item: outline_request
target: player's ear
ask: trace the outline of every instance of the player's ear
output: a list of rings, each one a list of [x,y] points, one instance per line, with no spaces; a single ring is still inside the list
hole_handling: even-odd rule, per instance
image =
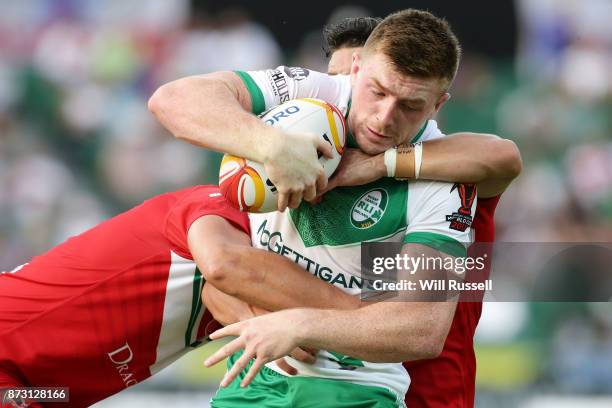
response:
[[[360,69],[360,66],[362,62],[361,54],[360,50],[358,50],[352,53],[352,61],[350,70],[351,80],[352,84],[354,85],[355,78],[358,73]]]
[[[439,97],[439,98],[435,105],[435,110],[434,114],[438,112],[444,103],[445,103],[449,100],[451,96],[450,93],[446,92]]]
[[[359,50],[355,50],[352,55],[351,74],[359,72],[362,62],[362,58],[361,51]]]

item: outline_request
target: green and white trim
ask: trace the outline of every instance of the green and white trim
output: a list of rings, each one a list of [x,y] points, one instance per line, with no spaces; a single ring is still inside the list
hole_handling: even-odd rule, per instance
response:
[[[201,298],[202,286],[204,282],[202,275],[193,261],[182,257],[171,251],[171,263],[165,297],[162,325],[156,352],[156,362],[150,368],[152,375],[156,373],[174,361],[182,355],[189,351],[190,347],[197,346],[197,331],[204,313],[204,309]]]

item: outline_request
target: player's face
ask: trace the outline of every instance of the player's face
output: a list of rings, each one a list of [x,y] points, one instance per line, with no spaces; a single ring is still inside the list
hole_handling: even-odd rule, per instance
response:
[[[331,54],[329,63],[328,64],[328,74],[333,75],[341,74],[342,75],[349,75],[353,57],[353,53],[361,49],[361,47],[348,47],[346,48],[342,48],[335,51]]]
[[[443,88],[443,83],[440,79],[420,78],[399,74],[384,54],[380,53],[364,54],[354,53],[350,71],[352,84],[352,102],[348,120],[348,124],[360,148],[366,153],[377,154],[397,145],[408,142],[416,135],[425,122],[432,117],[449,97]]]

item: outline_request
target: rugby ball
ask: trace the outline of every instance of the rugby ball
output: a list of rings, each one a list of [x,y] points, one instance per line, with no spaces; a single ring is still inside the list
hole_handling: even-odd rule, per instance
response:
[[[303,98],[290,101],[272,108],[260,115],[260,119],[268,125],[280,128],[289,133],[307,133],[316,134],[332,146],[333,158],[329,159],[322,156],[319,159],[328,178],[332,175],[339,163],[346,143],[346,128],[344,117],[336,107],[322,100],[307,98]],[[231,204],[242,211],[258,213],[277,211],[277,189],[267,176],[262,164],[242,158],[229,155],[225,155],[220,166],[219,181],[220,190]]]

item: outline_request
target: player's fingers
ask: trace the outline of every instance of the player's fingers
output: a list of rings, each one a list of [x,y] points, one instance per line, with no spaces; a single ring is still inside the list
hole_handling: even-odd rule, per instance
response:
[[[241,382],[240,387],[244,387],[248,386],[255,377],[262,367],[266,362],[263,358],[261,358],[257,357],[246,375]]]
[[[313,184],[305,189],[303,198],[307,201],[312,201],[316,196],[317,195],[316,184]]]
[[[299,361],[309,364],[314,364],[316,361],[316,357],[313,355],[305,351],[300,348],[295,348],[290,354],[290,356]]]
[[[287,193],[279,192],[278,197],[278,211],[283,212],[284,212],[287,207],[288,203],[289,203],[290,193]]]
[[[321,191],[322,191],[326,189],[328,185],[328,179],[326,175],[323,171],[321,171],[318,176],[316,182],[316,188],[319,195]]]
[[[306,347],[300,347],[300,348],[308,353],[313,354],[311,355],[316,356],[318,354],[319,350],[319,349],[310,348]]]
[[[333,154],[332,147],[329,143],[321,138],[318,138],[317,149],[320,153],[321,153],[328,159],[332,159],[334,158]]]
[[[302,200],[303,194],[303,192],[299,191],[301,192],[292,192],[290,197],[288,206],[293,209],[297,208],[300,204]]]
[[[322,201],[323,197],[322,195],[319,195],[309,202],[313,205],[319,204]]]
[[[317,195],[320,196],[337,187],[339,182],[339,177],[335,176],[328,180],[326,187],[319,191],[318,191]]]
[[[244,340],[240,337],[227,344],[221,348],[207,359],[205,360],[204,364],[206,367],[210,367],[214,365],[228,357],[235,352],[243,348],[244,348]]]
[[[242,322],[238,322],[224,327],[217,330],[209,335],[210,339],[214,340],[228,336],[236,336],[240,335],[242,327]]]
[[[233,365],[229,372],[226,373],[221,383],[221,387],[225,387],[229,385],[246,367],[253,356],[254,356],[255,352],[248,349],[243,352],[243,354]]]
[[[280,369],[284,371],[288,374],[293,376],[297,374],[298,373],[297,369],[296,369],[290,365],[288,363],[285,358],[283,358],[276,360],[276,364]]]

